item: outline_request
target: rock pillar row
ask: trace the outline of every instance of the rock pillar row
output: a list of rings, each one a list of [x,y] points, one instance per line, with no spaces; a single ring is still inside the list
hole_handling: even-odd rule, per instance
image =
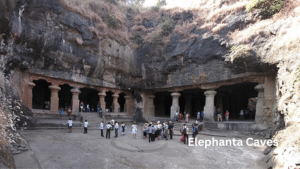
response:
[[[49,86],[50,91],[51,89],[51,97],[50,102],[51,100],[50,111],[53,112],[58,112],[59,104],[59,102],[58,91],[62,89],[61,88],[57,86],[53,85],[51,85],[52,86]]]
[[[260,123],[261,125],[262,121],[261,120],[263,115],[264,103],[264,84],[260,84],[254,87],[256,88],[254,88],[258,93],[258,99],[256,105],[255,121],[256,123]]]
[[[170,109],[171,110],[170,113],[170,119],[174,119],[176,111],[180,112],[179,99],[179,98],[181,95],[181,94],[177,92],[174,92],[171,94],[172,98],[172,105]]]
[[[126,112],[128,115],[131,114],[130,108],[130,104],[131,98],[130,96],[124,96],[125,99],[124,112]]]
[[[100,104],[99,102],[99,104],[101,109],[102,109],[103,114],[107,113],[106,112],[106,107],[105,98],[106,94],[105,91],[101,91],[103,92],[98,93],[99,99]]]
[[[205,112],[204,116],[205,120],[212,122],[214,121],[214,113],[215,111],[214,98],[217,93],[217,92],[213,90],[209,90],[209,91],[204,92],[204,94],[206,97],[204,109],[204,114]]]
[[[79,115],[79,101],[80,103],[79,99],[79,95],[81,92],[79,89],[79,87],[73,87],[75,88],[71,89],[72,95],[72,114],[76,114]]]
[[[25,101],[26,105],[27,103],[28,108],[32,109],[32,105],[33,95],[32,89],[34,89],[32,88],[36,86],[35,83],[31,82],[26,83],[28,84],[27,91],[27,99]]]
[[[112,95],[113,99],[113,112],[115,113],[119,113],[119,106],[120,108],[118,101],[119,95],[120,94],[116,93]]]
[[[191,115],[192,111],[191,109],[192,107],[192,97],[193,96],[189,95],[187,96],[186,97],[186,102],[184,111],[188,112],[186,113],[190,115]]]
[[[154,101],[155,95],[150,95],[148,96],[149,100],[149,104],[148,102],[149,106],[148,109],[149,107],[149,117],[154,117],[155,115],[155,108]]]

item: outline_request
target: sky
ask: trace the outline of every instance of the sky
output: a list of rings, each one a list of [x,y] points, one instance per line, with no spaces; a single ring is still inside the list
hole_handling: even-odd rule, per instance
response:
[[[166,0],[167,4],[167,6],[163,8],[169,8],[180,7],[185,8],[190,7],[194,7],[199,5],[199,2],[201,2],[201,0]],[[155,6],[157,2],[157,0],[146,0],[144,4],[144,7],[148,7]]]

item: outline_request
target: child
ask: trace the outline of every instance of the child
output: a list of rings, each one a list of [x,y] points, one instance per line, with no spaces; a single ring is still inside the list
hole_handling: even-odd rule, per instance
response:
[[[122,122],[121,127],[121,135],[125,135],[125,126],[124,122]]]
[[[130,133],[132,133],[134,138],[136,138],[137,128],[137,126],[135,122],[133,122],[132,128],[132,132]]]
[[[87,131],[89,124],[87,121],[88,120],[85,120],[84,125],[84,134],[87,134]]]
[[[69,118],[68,123],[69,129],[69,133],[72,133],[72,123],[73,123],[71,119],[72,118]]]

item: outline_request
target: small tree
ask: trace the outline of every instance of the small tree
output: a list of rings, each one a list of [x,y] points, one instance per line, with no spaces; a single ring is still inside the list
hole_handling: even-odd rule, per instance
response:
[[[126,4],[131,6],[134,10],[136,12],[138,12],[142,7],[145,1],[146,0],[127,0],[126,3]]]

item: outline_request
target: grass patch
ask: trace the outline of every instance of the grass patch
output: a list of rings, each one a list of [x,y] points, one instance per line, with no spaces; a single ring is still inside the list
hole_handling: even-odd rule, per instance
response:
[[[175,27],[173,19],[172,19],[168,17],[163,17],[162,20],[163,22],[161,30],[162,28],[162,35],[167,36],[170,34],[171,34]]]
[[[238,46],[232,46],[229,51],[230,53],[231,61],[233,61],[237,58],[243,57],[249,55],[250,53],[250,47],[246,45],[242,45]]]
[[[261,9],[262,11],[263,12],[271,16],[278,12],[285,6],[286,2],[283,0],[252,0],[246,7],[246,11],[249,12],[253,11],[255,9]]]

